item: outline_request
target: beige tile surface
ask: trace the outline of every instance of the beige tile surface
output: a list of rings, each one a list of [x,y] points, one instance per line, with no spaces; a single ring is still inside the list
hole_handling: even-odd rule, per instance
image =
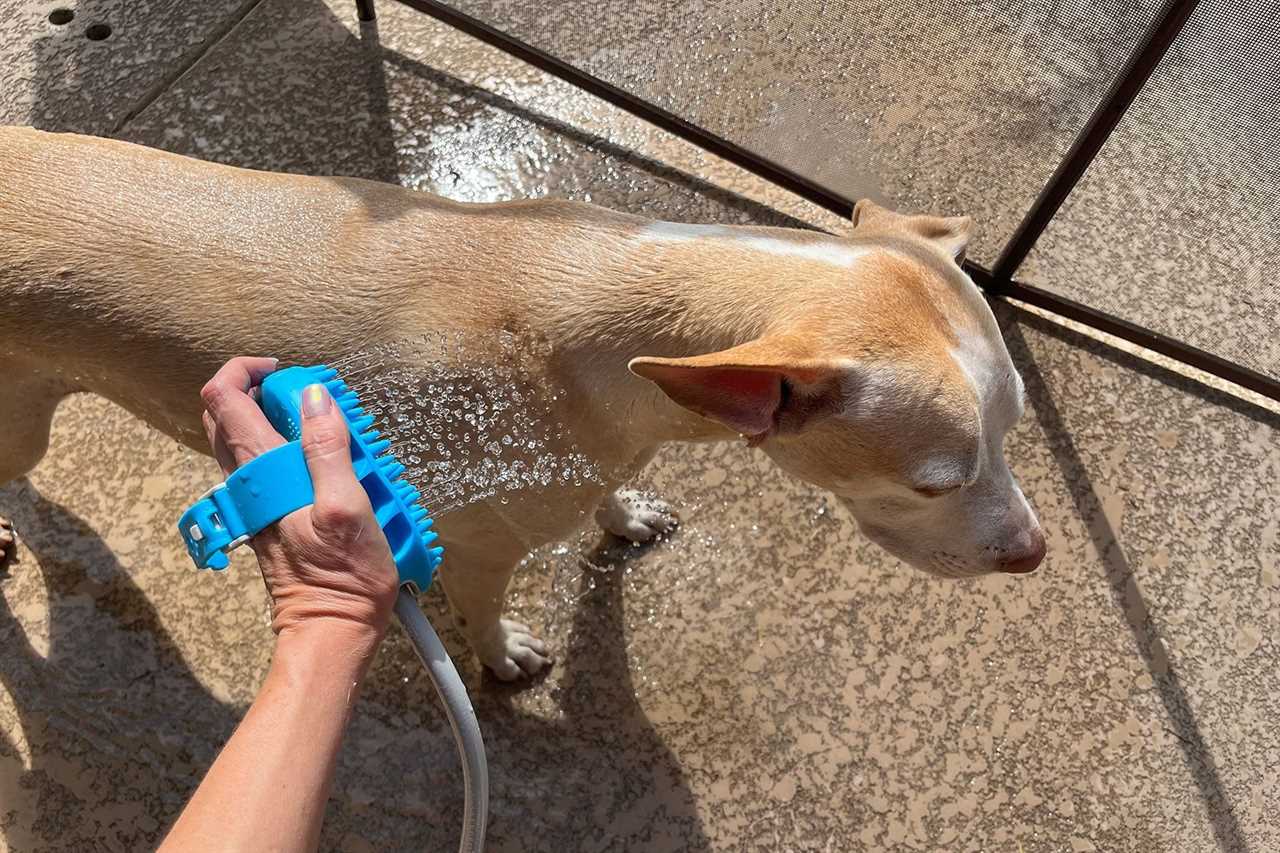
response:
[[[559,661],[548,678],[518,689],[484,678],[452,632],[438,589],[424,597],[471,686],[491,755],[493,850],[1266,851],[1280,847],[1280,672],[1280,539],[1278,419],[1036,319],[1003,314],[1008,342],[1028,384],[1032,409],[1010,439],[1011,462],[1049,531],[1051,555],[1038,574],[959,583],[925,578],[870,546],[836,504],[740,446],[669,448],[642,479],[681,507],[684,524],[670,540],[644,550],[602,541],[595,531],[536,553],[518,575],[512,606],[553,644]],[[50,455],[29,478],[0,488],[0,511],[15,518],[24,548],[0,586],[0,829],[10,850],[144,849],[155,844],[252,698],[270,653],[264,596],[251,559],[241,554],[224,575],[194,574],[171,527],[179,511],[215,479],[215,467],[97,398],[72,398],[58,413]],[[467,59],[477,48],[404,10],[384,8],[379,51],[352,24],[346,3],[268,0],[125,130],[129,138],[213,159],[273,169],[359,174],[471,199],[560,194],[671,219],[778,222],[780,215],[626,149],[663,153],[662,141],[620,120],[621,146],[593,135],[609,128],[609,114],[514,65]],[[394,634],[381,651],[343,757],[322,848],[348,851],[452,848],[461,809],[460,779],[446,723],[407,643]]]

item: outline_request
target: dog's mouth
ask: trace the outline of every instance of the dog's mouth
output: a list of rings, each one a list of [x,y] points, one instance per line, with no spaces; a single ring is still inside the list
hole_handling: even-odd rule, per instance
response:
[[[949,579],[966,579],[989,573],[988,571],[973,568],[972,562],[961,556],[953,553],[939,550],[932,553],[927,563],[927,571],[932,574]]]

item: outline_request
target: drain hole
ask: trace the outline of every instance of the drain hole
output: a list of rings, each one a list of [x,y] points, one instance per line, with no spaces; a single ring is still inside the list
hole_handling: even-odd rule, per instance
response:
[[[95,41],[106,40],[111,34],[112,30],[110,26],[106,24],[94,24],[85,29],[85,34],[88,39]]]
[[[68,24],[74,19],[74,11],[64,8],[58,8],[51,11],[48,17],[49,22],[59,26]]]

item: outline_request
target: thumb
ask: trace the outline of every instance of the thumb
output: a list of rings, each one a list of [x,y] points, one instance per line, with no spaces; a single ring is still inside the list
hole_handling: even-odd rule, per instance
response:
[[[347,526],[362,525],[371,511],[367,496],[355,477],[350,452],[350,437],[347,422],[323,385],[314,384],[304,388],[301,407],[302,447],[314,488],[313,520],[321,527],[342,529]]]

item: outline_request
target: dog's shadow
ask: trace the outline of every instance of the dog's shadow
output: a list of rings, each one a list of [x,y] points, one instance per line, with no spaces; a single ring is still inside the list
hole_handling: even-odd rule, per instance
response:
[[[12,850],[53,845],[86,848],[110,839],[125,849],[155,848],[245,711],[213,695],[192,671],[155,609],[106,545],[85,522],[23,480],[0,489],[0,501],[13,513],[23,540],[19,561],[9,566],[5,594],[0,596],[0,679],[18,713],[0,735],[0,800],[13,814],[3,830]],[[607,541],[587,558],[602,570],[584,572],[558,695],[552,690],[550,714],[532,714],[515,708],[515,689],[487,679],[473,697],[487,743],[492,780],[490,850],[562,850],[587,846],[654,850],[706,848],[707,842],[679,765],[634,699],[625,646],[620,562],[630,550]],[[357,713],[326,821],[324,849],[349,846],[354,836],[382,849],[447,849],[456,844],[463,800],[454,749],[435,697],[406,643],[394,629],[365,688],[364,708]],[[47,654],[24,628],[42,619],[39,590],[14,597],[19,573],[39,573],[47,603]],[[384,762],[368,737],[374,731],[407,748]],[[368,794],[388,784],[403,791],[403,801],[371,803]],[[452,653],[469,655],[446,627]]]

